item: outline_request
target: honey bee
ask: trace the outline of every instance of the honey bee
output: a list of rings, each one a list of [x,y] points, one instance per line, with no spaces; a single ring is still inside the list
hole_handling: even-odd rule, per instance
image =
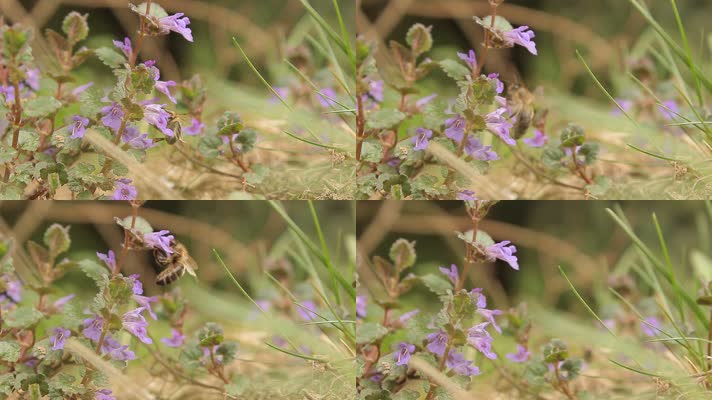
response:
[[[181,243],[174,239],[170,243],[170,248],[174,251],[171,255],[159,248],[155,248],[153,252],[155,262],[164,269],[157,275],[155,283],[160,286],[168,285],[175,282],[187,272],[192,276],[196,277],[195,269],[197,270],[198,266],[194,259],[190,256],[186,247]]]
[[[535,116],[535,110],[534,106],[535,100],[535,95],[524,86],[520,84],[517,83],[510,85],[507,95],[507,103],[510,108],[512,117],[516,119],[514,123],[513,134],[514,139],[518,139],[521,138],[532,124]]]

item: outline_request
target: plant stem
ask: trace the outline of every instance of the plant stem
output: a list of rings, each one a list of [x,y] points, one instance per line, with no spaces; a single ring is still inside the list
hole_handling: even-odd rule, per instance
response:
[[[707,368],[708,370],[712,370],[712,310],[710,310],[710,325],[708,329],[707,336]]]
[[[118,275],[124,262],[128,252],[130,236],[127,230],[125,230],[124,244],[123,244],[121,252],[117,261],[115,270],[112,271],[112,276]],[[134,228],[138,213],[138,207],[132,205],[132,216],[131,229]]]
[[[98,342],[95,350],[97,354],[101,355],[100,351],[105,339],[108,332],[108,328],[109,324],[108,325],[107,321],[103,321],[102,331]]]
[[[361,162],[361,157],[363,142],[365,139],[365,115],[363,101],[361,93],[357,91],[356,96],[357,106],[357,110],[356,125],[357,129],[356,160]],[[358,72],[357,79],[360,79],[360,66]],[[361,85],[357,82],[357,88]]]
[[[487,58],[489,46],[490,34],[489,30],[485,29],[484,48],[481,57],[479,58],[477,67],[474,72],[473,79],[475,79],[480,76],[481,73]],[[490,29],[494,28],[494,24],[497,14],[497,5],[492,3],[491,6],[491,20]]]
[[[575,170],[582,179],[589,185],[593,183],[590,178],[586,176],[585,172],[578,163],[577,161],[576,154],[576,149],[572,149],[572,159]]]

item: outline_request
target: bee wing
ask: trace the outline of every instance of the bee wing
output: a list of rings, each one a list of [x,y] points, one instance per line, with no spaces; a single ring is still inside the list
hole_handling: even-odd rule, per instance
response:
[[[182,261],[183,261],[183,265],[186,271],[192,276],[197,279],[197,275],[195,271],[199,268],[196,262],[193,258],[186,254],[185,254]]]

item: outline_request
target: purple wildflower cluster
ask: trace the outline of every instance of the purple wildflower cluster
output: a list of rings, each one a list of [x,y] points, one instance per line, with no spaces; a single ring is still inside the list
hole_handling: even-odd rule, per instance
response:
[[[464,329],[467,344],[488,359],[498,359],[497,353],[493,349],[494,336],[490,333],[489,328],[498,334],[503,332],[496,319],[504,313],[500,310],[487,308],[487,299],[481,288],[475,288],[467,292],[463,291],[474,307],[474,315],[470,315],[468,319],[474,321],[469,327]],[[478,375],[482,372],[475,363],[467,357],[468,352],[465,347],[454,346],[450,331],[442,327],[428,334],[423,349],[442,360],[443,366],[453,373],[465,377]],[[516,247],[508,241],[504,241],[487,246],[485,250],[488,259],[499,259],[505,261],[514,269],[519,268],[516,256]],[[399,342],[393,355],[396,365],[406,366],[414,354],[420,351],[417,343]],[[448,267],[439,267],[440,272],[446,277],[453,287],[459,290],[463,286],[462,277],[457,266],[453,264]],[[522,363],[528,361],[530,357],[530,353],[524,345],[518,344],[515,352],[506,355],[511,362]],[[365,299],[357,299],[357,314],[361,318],[365,317]],[[451,323],[446,325],[450,330],[457,329],[458,323]],[[433,327],[432,321],[428,327]],[[450,309],[446,304],[445,309]]]

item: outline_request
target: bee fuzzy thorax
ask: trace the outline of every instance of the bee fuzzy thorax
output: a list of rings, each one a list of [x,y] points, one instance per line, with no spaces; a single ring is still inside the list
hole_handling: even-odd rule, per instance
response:
[[[175,239],[170,241],[170,247],[173,252],[169,254],[162,249],[156,248],[153,253],[156,264],[163,269],[156,277],[155,283],[160,286],[165,286],[177,281],[187,272],[192,276],[196,277],[195,271],[198,267],[194,259],[190,256],[186,247]]]

